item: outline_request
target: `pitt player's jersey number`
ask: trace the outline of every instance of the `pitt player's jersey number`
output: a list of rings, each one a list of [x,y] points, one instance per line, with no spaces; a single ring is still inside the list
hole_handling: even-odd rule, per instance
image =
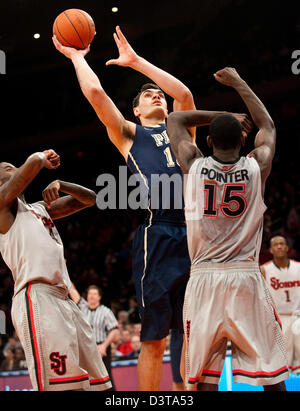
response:
[[[155,141],[157,147],[160,147],[164,145],[168,145],[163,151],[164,154],[166,158],[168,168],[173,167],[180,164],[175,160],[173,158],[172,153],[169,145],[170,141],[166,130],[161,133],[159,134],[151,134],[151,135]]]

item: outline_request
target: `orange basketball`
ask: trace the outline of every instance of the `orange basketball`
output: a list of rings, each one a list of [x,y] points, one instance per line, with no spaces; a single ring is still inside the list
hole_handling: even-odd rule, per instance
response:
[[[93,20],[89,14],[82,10],[78,9],[68,9],[59,14],[55,20],[53,26],[53,33],[61,44],[65,46],[72,47],[78,49],[85,49],[92,41],[94,37],[95,33],[95,25]]]

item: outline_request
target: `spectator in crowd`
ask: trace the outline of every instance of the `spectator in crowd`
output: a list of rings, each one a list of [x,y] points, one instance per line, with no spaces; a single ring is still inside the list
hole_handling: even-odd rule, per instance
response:
[[[18,337],[17,336],[15,331],[14,334],[8,338],[8,340],[5,346],[4,345],[4,350],[3,352],[5,357],[7,355],[7,351],[10,350],[12,350],[14,353],[17,348],[22,348],[22,346],[20,342]]]
[[[127,311],[123,310],[122,310],[118,312],[117,316],[118,322],[120,329],[125,329],[127,324],[128,324],[128,315]]]
[[[0,371],[12,371],[16,370],[16,366],[15,359],[14,350],[10,348],[7,348],[6,351],[5,359],[2,362],[0,366]]]
[[[133,324],[140,323],[141,320],[140,319],[138,308],[138,304],[136,296],[132,296],[129,300],[128,320],[128,321]]]
[[[131,340],[132,353],[131,351],[127,356],[127,357],[132,358],[138,358],[141,348],[141,344],[140,337],[136,335],[132,335]]]
[[[133,349],[131,345],[131,335],[129,331],[127,330],[123,330],[121,336],[121,343],[118,347],[118,351],[120,352],[125,356],[126,356],[133,351]]]
[[[135,335],[139,337],[140,337],[141,329],[141,323],[134,323],[133,326],[133,332],[132,330],[133,335]]]
[[[24,352],[22,348],[16,348],[15,351],[15,366],[17,370],[23,370],[27,369],[27,365]]]
[[[0,333],[0,365],[5,358],[3,351],[4,351],[4,345],[5,345],[3,336]]]
[[[114,342],[112,342],[111,345],[111,356],[112,360],[117,360],[121,359],[122,356],[123,358],[123,354],[119,351],[118,350],[118,344],[117,344]]]

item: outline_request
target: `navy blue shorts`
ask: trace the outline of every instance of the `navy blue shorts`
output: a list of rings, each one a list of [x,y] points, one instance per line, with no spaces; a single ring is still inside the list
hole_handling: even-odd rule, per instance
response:
[[[186,233],[186,225],[162,222],[155,222],[150,225],[142,224],[137,230],[133,244],[133,276],[137,297],[142,326],[141,331],[141,341],[160,340],[166,337],[169,333],[170,329],[177,329],[183,333],[183,325],[182,314],[185,290],[190,271],[190,258],[188,252]]]

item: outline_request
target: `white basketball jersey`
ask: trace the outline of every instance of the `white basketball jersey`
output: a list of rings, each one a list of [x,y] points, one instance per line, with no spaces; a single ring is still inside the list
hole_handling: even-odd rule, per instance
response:
[[[69,289],[71,284],[64,258],[64,251],[62,242],[58,232],[52,220],[44,207],[41,203],[27,204],[18,199],[18,211],[14,222],[12,226],[6,234],[0,234],[0,251],[5,262],[11,271],[15,282],[14,291],[15,296],[29,281],[41,281],[64,288]]]
[[[285,314],[289,315],[298,310],[300,310],[300,263],[293,260],[289,260],[289,265],[285,268],[281,268],[275,265],[273,261],[268,262],[263,265],[266,275],[266,281],[276,305],[279,314]]]
[[[194,161],[186,178],[184,194],[188,244],[192,265],[204,262],[210,262],[215,263],[237,261],[258,261],[261,243],[263,224],[263,215],[266,209],[262,196],[261,187],[261,173],[257,162],[252,156],[242,157],[234,164],[225,164],[220,162],[214,157],[202,157]]]

